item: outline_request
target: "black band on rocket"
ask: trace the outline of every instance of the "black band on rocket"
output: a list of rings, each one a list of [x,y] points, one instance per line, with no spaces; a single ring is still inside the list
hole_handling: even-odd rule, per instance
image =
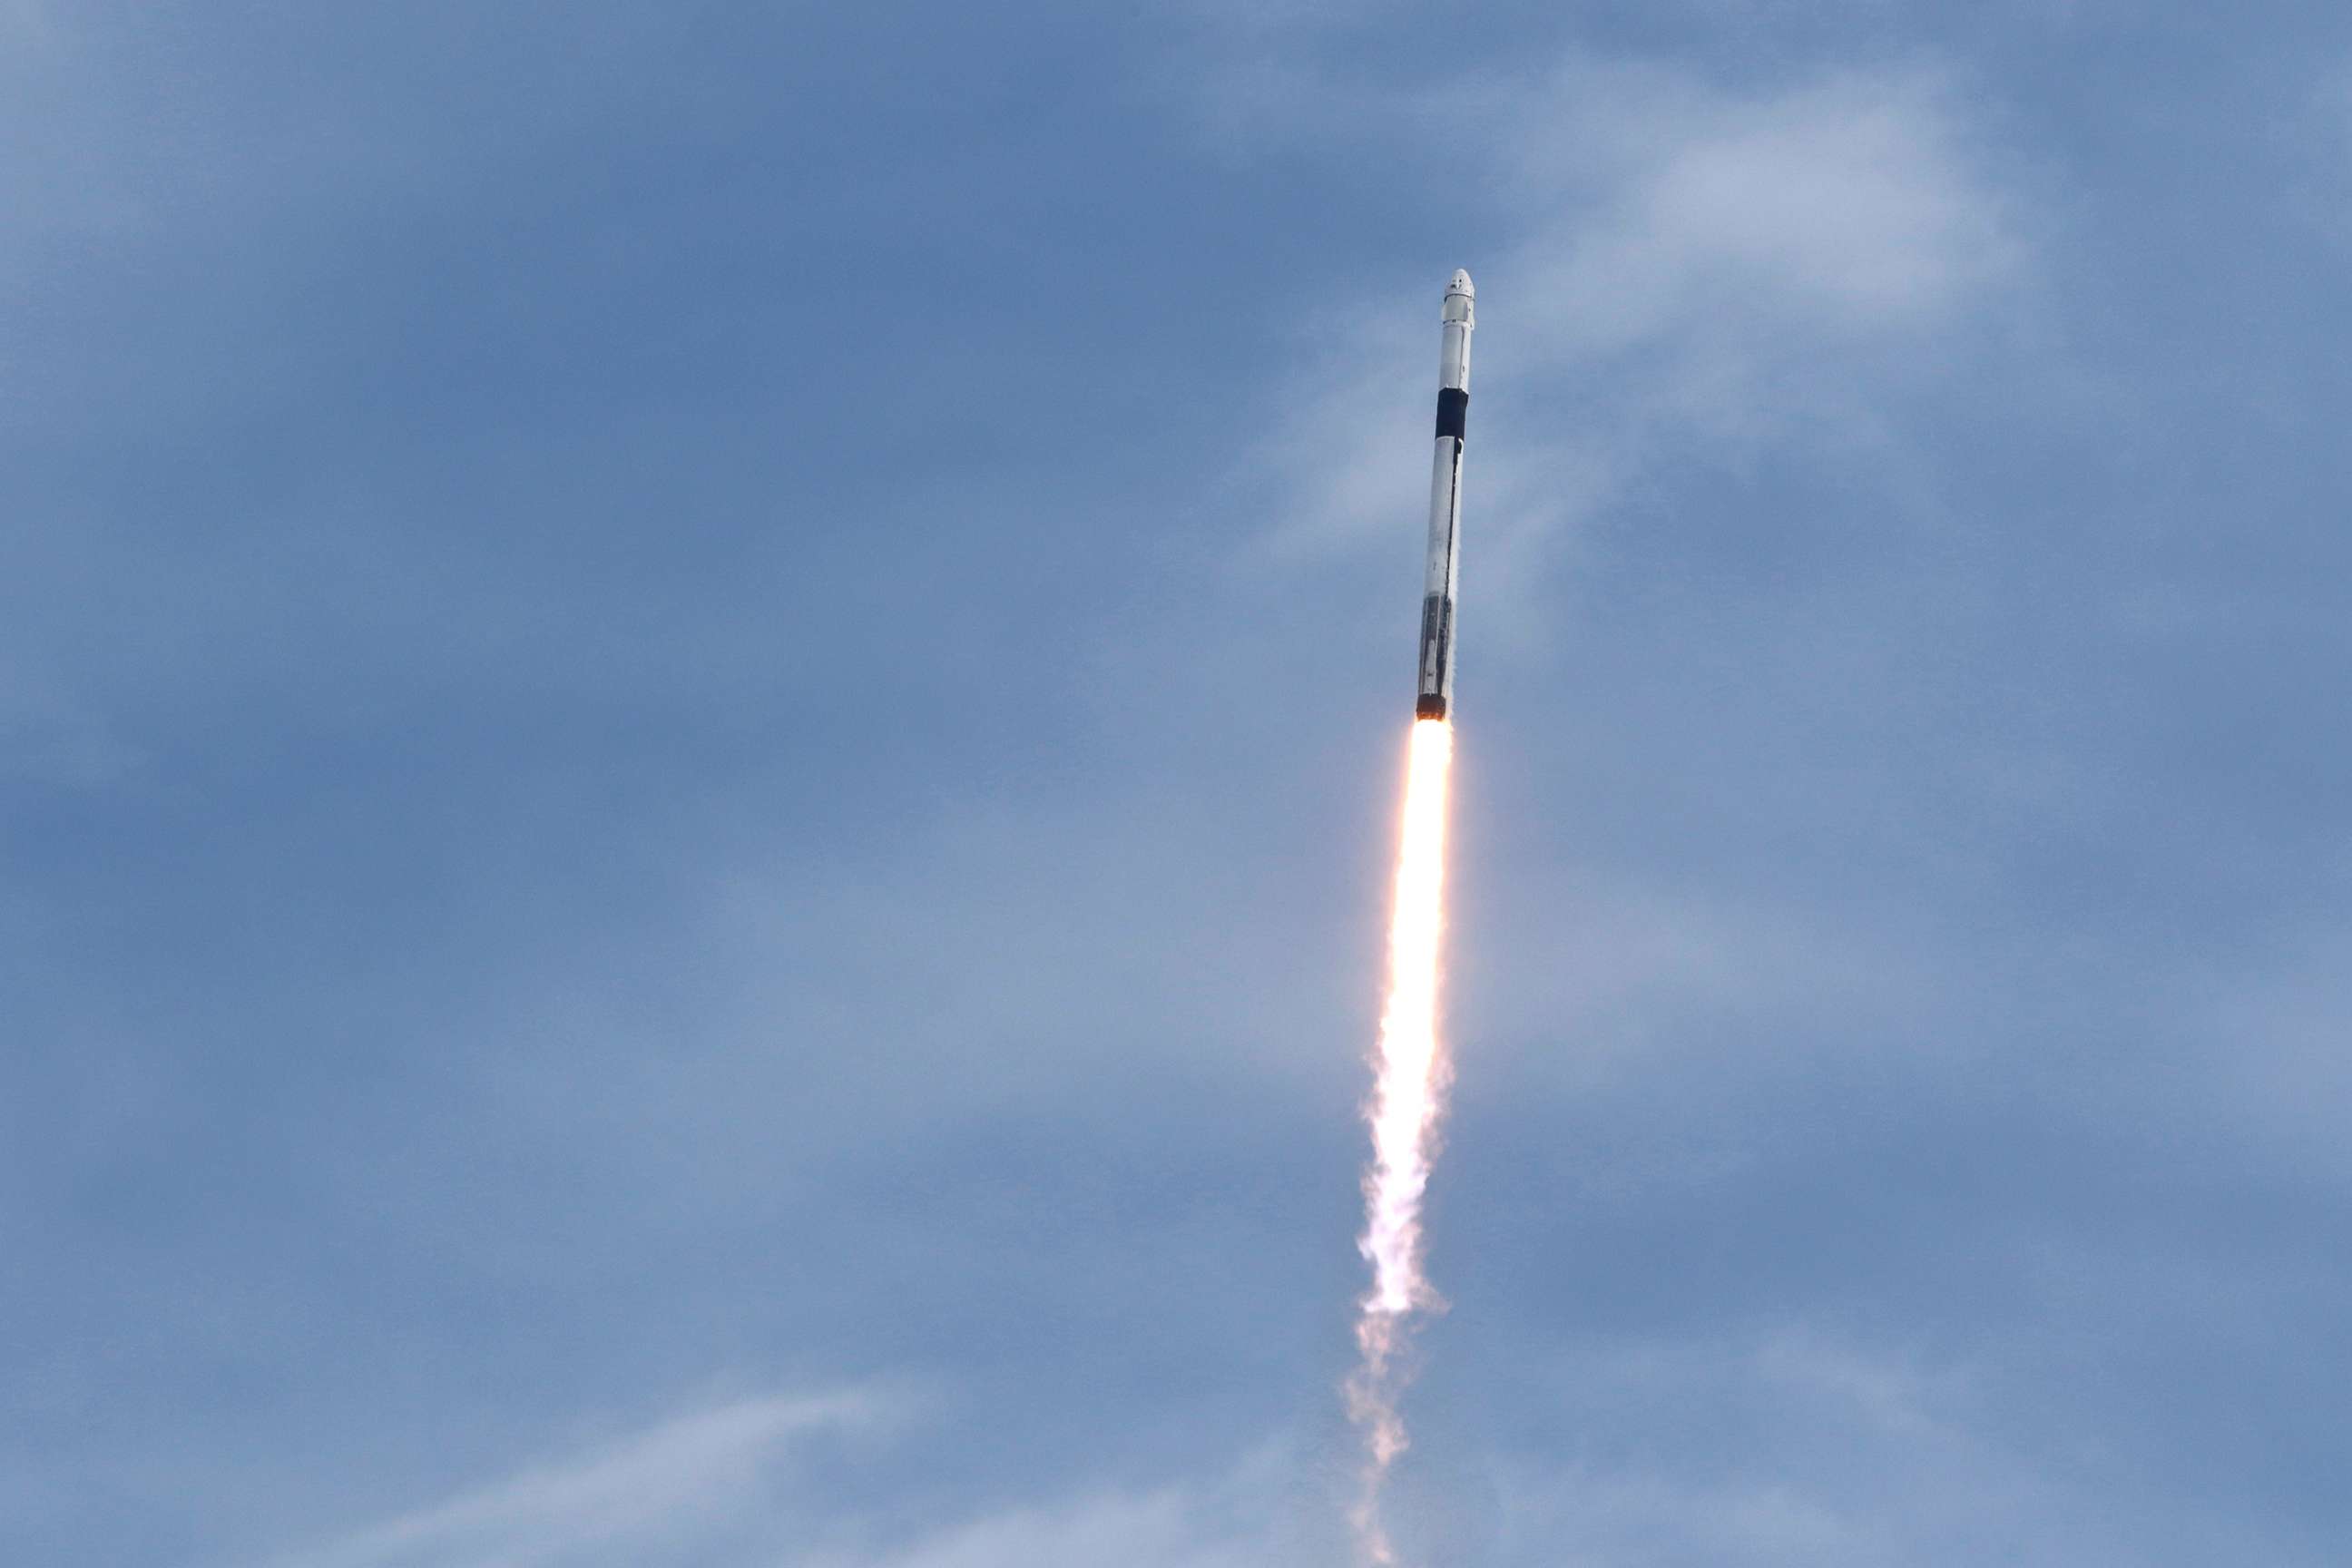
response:
[[[1468,395],[1465,389],[1445,388],[1440,391],[1437,411],[1435,435],[1439,437],[1451,437],[1458,440],[1465,437]]]

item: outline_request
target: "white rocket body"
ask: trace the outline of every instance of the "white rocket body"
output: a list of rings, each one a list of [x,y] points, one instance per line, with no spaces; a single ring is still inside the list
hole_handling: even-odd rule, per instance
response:
[[[1454,682],[1457,543],[1460,521],[1462,461],[1466,426],[1471,338],[1475,326],[1475,291],[1466,270],[1454,272],[1444,300],[1442,348],[1415,717],[1444,720],[1449,715]]]

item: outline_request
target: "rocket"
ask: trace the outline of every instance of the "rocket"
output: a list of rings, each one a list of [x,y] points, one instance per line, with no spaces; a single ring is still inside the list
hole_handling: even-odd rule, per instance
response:
[[[1445,720],[1450,709],[1454,681],[1454,621],[1462,458],[1465,435],[1471,335],[1475,326],[1475,290],[1466,270],[1454,272],[1444,300],[1442,346],[1415,713],[1417,720]]]

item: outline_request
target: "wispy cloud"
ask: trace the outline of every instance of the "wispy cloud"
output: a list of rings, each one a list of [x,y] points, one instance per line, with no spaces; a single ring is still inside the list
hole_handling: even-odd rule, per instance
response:
[[[2171,1070],[2185,1069],[2198,1090],[2187,1103],[2169,1101],[2143,1084],[2126,1084],[2124,1090],[2178,1119],[2184,1110],[2195,1111],[2194,1124],[2177,1128],[2187,1134],[2224,1126],[2264,1161],[2289,1163],[2338,1181],[2347,1173],[2345,1131],[2352,1122],[2352,1058],[2344,1047],[2352,1025],[2352,934],[2338,925],[2321,923],[2280,942],[2277,949],[2233,968],[2189,972],[2180,982]]]
[[[1096,1568],[1115,1563],[1128,1568],[1276,1568],[1328,1559],[1308,1541],[1314,1529],[1300,1530],[1281,1505],[1293,1461],[1276,1448],[1248,1456],[1232,1470],[1201,1480],[1139,1489],[1102,1491],[1046,1507],[1014,1509],[950,1527],[900,1548],[870,1554],[812,1559],[809,1568]]]
[[[2047,1564],[2195,1563],[2228,1556],[2229,1531],[2187,1499],[2115,1506],[2123,1480],[2095,1454],[2055,1447],[1987,1414],[2001,1369],[1939,1361],[1914,1349],[1860,1344],[1812,1331],[1781,1330],[1717,1338],[1612,1342],[1567,1355],[1544,1371],[1562,1393],[1563,1427],[1545,1449],[1569,1458],[1545,1464],[1522,1456],[1497,1460],[1484,1516],[1457,1523],[1491,1540],[1492,1561],[1603,1565],[1633,1563],[1732,1568],[1857,1568],[1949,1562],[1955,1542],[1967,1542],[1987,1560]],[[2266,1561],[2306,1561],[2276,1542],[2254,1552]]]
[[[1727,93],[1671,72],[1576,61],[1536,88],[1517,89],[1516,114],[1533,132],[1512,142],[1511,195],[1543,199],[1530,213],[1534,234],[1521,258],[1528,290],[1520,313],[1552,353],[1589,354],[1697,325],[1748,324],[1775,317],[1843,334],[1934,325],[2021,260],[2021,246],[1960,102],[1935,74],[1910,70],[1838,74],[1763,94]]]
[[[698,1554],[765,1505],[770,1478],[794,1440],[873,1423],[886,1406],[872,1394],[817,1397],[757,1396],[677,1416],[586,1454],[540,1465],[318,1547],[278,1557],[272,1568],[527,1568],[545,1564],[702,1561]]]
[[[1264,1447],[1208,1478],[1129,1489],[1100,1487],[1040,1503],[996,1505],[967,1518],[925,1525],[828,1500],[805,1485],[794,1445],[884,1424],[898,1402],[856,1392],[823,1397],[752,1397],[670,1418],[590,1452],[546,1462],[328,1543],[276,1559],[270,1568],[593,1568],[688,1563],[712,1568],[1088,1568],[1113,1562],[1133,1568],[1242,1568],[1302,1561],[1302,1537],[1286,1521],[1285,1499],[1297,1467],[1282,1448]]]
[[[1566,529],[1621,500],[1664,466],[1739,464],[1769,441],[1886,445],[1886,399],[1968,355],[2005,295],[2032,274],[2024,201],[2004,172],[1998,147],[1942,76],[1916,67],[1841,72],[1766,89],[1730,89],[1687,71],[1577,57],[1539,76],[1465,78],[1427,92],[1381,96],[1257,56],[1203,89],[1212,134],[1331,141],[1442,130],[1475,176],[1484,253],[1472,257],[1484,321],[1473,385],[1496,387],[1473,475],[1479,521],[1475,567],[1483,584],[1523,582]],[[1432,325],[1386,299],[1343,307],[1313,327],[1318,342],[1346,346],[1318,354],[1284,405],[1304,411],[1276,432],[1259,458],[1287,491],[1272,542],[1279,553],[1315,552],[1390,535],[1416,492],[1408,471],[1424,437]]]

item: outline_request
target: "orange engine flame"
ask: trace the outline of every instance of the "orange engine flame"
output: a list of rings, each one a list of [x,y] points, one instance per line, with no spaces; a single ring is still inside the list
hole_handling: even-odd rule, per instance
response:
[[[1397,1405],[1403,1376],[1399,1362],[1403,1332],[1413,1312],[1440,1305],[1421,1272],[1421,1215],[1449,1071],[1437,1028],[1447,813],[1453,740],[1449,722],[1425,719],[1413,725],[1390,941],[1390,984],[1379,1037],[1376,1085],[1369,1112],[1374,1157],[1364,1181],[1368,1220],[1358,1247],[1373,1269],[1373,1287],[1362,1301],[1357,1333],[1361,1360],[1346,1390],[1351,1416],[1364,1431],[1369,1460],[1356,1521],[1362,1555],[1368,1563],[1387,1564],[1396,1561],[1379,1516],[1379,1493],[1386,1472],[1408,1441]]]

